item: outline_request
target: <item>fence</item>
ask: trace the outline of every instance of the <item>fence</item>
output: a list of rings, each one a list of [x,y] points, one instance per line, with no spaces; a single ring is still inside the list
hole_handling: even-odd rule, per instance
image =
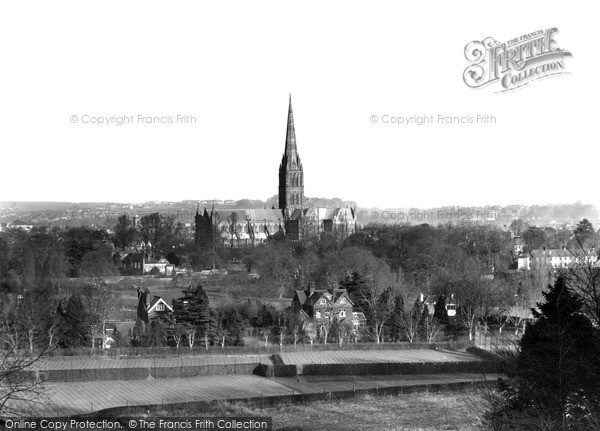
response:
[[[473,344],[467,341],[456,341],[432,343],[417,342],[413,343],[404,342],[394,343],[368,343],[364,342],[339,344],[335,343],[324,343],[273,344],[266,345],[258,340],[255,344],[243,346],[212,346],[196,345],[191,348],[186,346],[174,347],[143,347],[113,348],[104,350],[100,348],[56,349],[49,354],[49,358],[60,360],[63,356],[72,359],[100,356],[117,359],[128,357],[174,357],[240,355],[273,355],[281,353],[323,351],[347,351],[358,350],[362,351],[377,350],[421,350],[432,349],[455,350],[464,350]]]
[[[508,351],[515,351],[518,347],[518,342],[520,341],[522,334],[515,334],[514,330],[505,330],[501,332],[497,329],[489,329],[486,331],[482,329],[475,330],[474,343],[475,346],[491,352]]]

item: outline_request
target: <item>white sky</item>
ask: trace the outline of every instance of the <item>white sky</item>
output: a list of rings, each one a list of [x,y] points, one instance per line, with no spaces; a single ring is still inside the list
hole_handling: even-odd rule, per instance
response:
[[[599,205],[597,178],[598,140],[599,58],[595,33],[597,14],[592,2],[572,4],[551,1],[459,2],[376,2],[198,1],[158,2],[144,1],[77,1],[3,2],[0,9],[0,200],[89,201],[128,201],[202,199],[265,199],[277,193],[279,163],[284,148],[288,92],[292,93],[298,146],[305,170],[305,195],[351,199],[363,206],[396,207],[449,205],[568,203],[578,200]],[[477,90],[466,87],[461,76],[468,64],[463,51],[468,42],[490,36],[502,42],[549,26],[558,28],[557,45],[574,53],[564,61],[569,75],[541,80],[518,91],[498,95],[499,83]],[[495,114],[496,125],[400,126],[370,123],[370,115],[474,115]],[[175,118],[177,114],[195,115],[197,124],[136,124],[101,126],[80,123],[82,116],[161,115]],[[79,123],[71,124],[70,115],[78,115]]]

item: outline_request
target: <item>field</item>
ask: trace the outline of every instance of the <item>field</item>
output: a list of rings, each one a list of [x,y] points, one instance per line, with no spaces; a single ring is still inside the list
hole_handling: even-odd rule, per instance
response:
[[[393,396],[382,396],[362,395],[355,398],[342,400],[328,399],[301,404],[286,404],[264,407],[243,403],[222,402],[203,410],[183,410],[178,412],[168,411],[171,416],[265,416],[273,418],[273,429],[282,429],[309,431],[316,430],[341,431],[354,430],[394,431],[407,430],[428,430],[433,431],[448,430],[481,430],[480,416],[486,408],[481,392],[473,390],[464,392],[448,392],[435,394],[427,393],[416,393]]]
[[[148,302],[155,295],[160,296],[170,305],[173,299],[181,297],[184,289],[190,285],[201,284],[206,292],[212,307],[248,299],[257,300],[273,305],[278,309],[283,309],[291,304],[291,298],[278,299],[278,287],[275,291],[271,286],[264,286],[260,281],[248,280],[246,271],[234,271],[224,277],[218,276],[207,276],[181,277],[175,280],[170,278],[156,278],[152,276],[122,276],[106,277],[105,280],[114,295],[114,310],[110,313],[109,321],[113,322],[127,323],[125,326],[120,325],[119,330],[125,332],[132,326],[136,319],[137,287],[147,288],[149,292]],[[90,280],[74,278],[63,280],[59,289],[59,295],[67,296],[79,290],[79,286]]]
[[[396,362],[405,363],[436,362],[462,362],[471,361],[478,362],[482,359],[474,355],[466,352],[439,351],[431,350],[387,350],[377,351],[344,351],[300,352],[282,353],[279,355],[285,364],[323,364],[378,363]]]
[[[160,379],[128,381],[120,381],[57,383],[50,383],[45,385],[46,392],[50,395],[53,404],[46,409],[37,411],[36,415],[61,416],[83,414],[112,407],[139,405],[157,405],[168,403],[220,400],[231,398],[256,397],[287,394],[291,394],[291,389],[275,381],[249,375],[222,375],[180,379]]]

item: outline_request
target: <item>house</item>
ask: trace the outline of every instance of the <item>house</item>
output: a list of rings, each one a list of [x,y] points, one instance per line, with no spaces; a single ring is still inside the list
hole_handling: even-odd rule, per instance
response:
[[[175,266],[162,256],[157,259],[151,257],[149,252],[143,251],[134,251],[123,257],[122,264],[124,269],[128,270],[132,270],[138,274],[149,274],[155,267],[161,275],[172,276]]]
[[[137,291],[138,297],[136,309],[137,314],[137,318],[147,324],[151,320],[158,317],[163,317],[173,313],[173,309],[161,296],[154,295],[150,303],[147,303],[147,298],[149,293],[149,289],[138,288]]]
[[[306,290],[296,290],[292,302],[292,308],[295,314],[299,315],[305,325],[318,328],[322,328],[331,324],[335,321],[341,321],[346,319],[354,325],[353,307],[353,303],[346,289],[322,290],[315,290],[313,282],[309,284]],[[360,323],[361,319],[357,317],[356,324]]]
[[[156,268],[161,275],[169,276],[173,273],[174,265],[169,263],[170,262],[161,255],[160,258],[156,259],[151,257],[144,259],[142,263],[143,273],[148,274]]]
[[[150,302],[147,306],[147,311],[148,319],[150,320],[157,317],[162,317],[173,313],[173,309],[161,296],[154,295]]]
[[[362,312],[352,312],[352,322],[353,328],[357,331],[359,331],[365,329],[367,325],[367,320],[365,314]]]
[[[541,249],[533,250],[529,253],[518,257],[518,269],[528,271],[534,269],[551,268],[555,269],[567,267],[574,263],[584,261],[591,263],[599,263],[597,252],[593,249],[585,253],[584,255],[573,251],[563,246],[562,248],[556,249]]]

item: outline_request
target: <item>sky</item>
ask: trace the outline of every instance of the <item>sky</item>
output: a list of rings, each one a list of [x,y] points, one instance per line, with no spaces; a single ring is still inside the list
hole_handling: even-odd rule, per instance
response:
[[[278,193],[278,166],[284,149],[288,98],[292,94],[298,148],[305,171],[305,196],[351,199],[364,207],[429,207],[447,205],[582,203],[600,204],[597,182],[598,151],[597,138],[600,63],[593,30],[596,26],[593,2],[575,6],[553,1],[496,2],[279,1],[163,2],[145,1],[40,1],[4,2],[0,6],[0,201],[100,201],[131,202],[212,199],[266,199]],[[548,27],[557,29],[554,45],[573,54],[564,59],[565,72],[505,93],[499,81],[477,89],[466,86],[462,72],[471,64],[465,57],[465,45],[491,36],[501,43]],[[392,118],[434,115],[434,124],[396,124]],[[473,117],[473,124],[439,124],[439,117]],[[477,124],[477,115],[494,115],[496,123]]]

